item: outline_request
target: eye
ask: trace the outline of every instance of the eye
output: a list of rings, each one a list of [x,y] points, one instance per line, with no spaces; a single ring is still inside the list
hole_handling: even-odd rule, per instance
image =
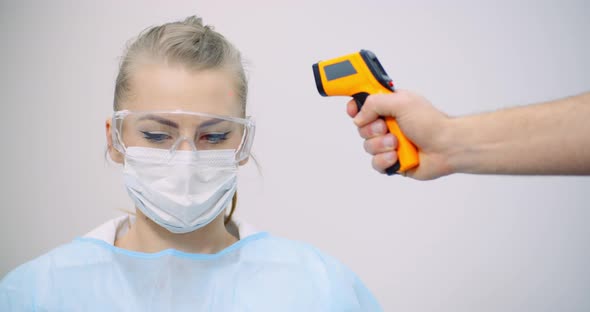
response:
[[[228,134],[229,136],[230,132],[227,132],[223,133],[209,133],[202,136],[201,135],[201,140],[204,140],[208,142],[206,143],[213,144],[218,144],[228,139]]]
[[[151,142],[156,143],[163,142],[164,140],[171,139],[171,136],[165,133],[159,132],[155,132],[141,131],[143,134],[145,139],[146,139]]]

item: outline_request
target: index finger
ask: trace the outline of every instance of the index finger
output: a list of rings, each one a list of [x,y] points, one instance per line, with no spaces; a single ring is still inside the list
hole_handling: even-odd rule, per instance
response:
[[[355,116],[353,120],[357,127],[361,127],[376,120],[377,118],[389,116],[396,117],[403,104],[404,98],[404,94],[394,93],[387,94],[377,94],[368,96],[360,112]]]

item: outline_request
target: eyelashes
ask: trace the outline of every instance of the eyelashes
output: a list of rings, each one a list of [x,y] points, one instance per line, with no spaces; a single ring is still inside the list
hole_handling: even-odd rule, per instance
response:
[[[158,132],[141,131],[143,134],[145,139],[153,143],[160,143],[166,140],[168,140],[172,139],[172,137],[166,133]]]
[[[229,132],[221,133],[211,133],[201,136],[201,138],[205,140],[210,144],[219,144],[228,139],[228,135],[229,135],[231,131],[227,131]]]
[[[213,145],[222,143],[227,140],[231,132],[230,130],[226,132],[218,132],[202,134],[197,139],[196,137],[197,143],[205,142],[208,144],[213,144]],[[165,142],[174,139],[168,134],[163,132],[159,132],[141,131],[143,138],[151,143],[155,143],[156,144]]]

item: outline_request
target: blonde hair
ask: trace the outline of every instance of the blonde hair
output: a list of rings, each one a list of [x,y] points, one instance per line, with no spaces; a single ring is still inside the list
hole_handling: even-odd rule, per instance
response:
[[[203,25],[202,19],[196,16],[191,16],[181,21],[173,22],[151,27],[141,32],[138,37],[131,41],[127,46],[121,60],[115,86],[113,107],[115,111],[122,110],[122,103],[132,92],[130,85],[130,79],[134,69],[141,60],[147,60],[182,66],[191,70],[198,71],[212,69],[225,69],[230,71],[236,79],[235,83],[236,93],[240,102],[242,114],[245,116],[247,97],[247,82],[240,52],[223,36],[208,25]],[[229,223],[237,205],[237,191],[232,200],[231,210],[225,219],[225,224]]]
[[[121,110],[121,103],[131,92],[129,83],[132,72],[140,59],[147,59],[151,61],[159,61],[165,64],[177,64],[195,71],[214,69],[228,69],[235,77],[236,93],[242,106],[242,112],[245,116],[247,93],[247,80],[245,74],[240,52],[222,35],[208,25],[203,25],[202,19],[196,16],[191,16],[181,21],[173,22],[151,27],[145,30],[127,46],[126,50],[121,60],[115,86],[114,101],[114,111]]]

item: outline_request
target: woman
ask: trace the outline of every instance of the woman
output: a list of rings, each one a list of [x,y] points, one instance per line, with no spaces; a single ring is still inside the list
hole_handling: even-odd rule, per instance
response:
[[[88,234],[19,267],[5,277],[0,286],[0,311],[274,311],[380,311],[374,298],[355,275],[338,262],[306,244],[276,237],[233,222],[231,216],[236,203],[236,175],[238,167],[248,160],[254,133],[254,123],[245,116],[247,85],[239,53],[222,35],[203,25],[200,18],[190,17],[185,20],[151,28],[144,32],[129,46],[121,64],[115,87],[114,115],[105,122],[109,157],[124,165],[123,173],[126,187],[137,208],[135,218],[122,217],[106,223]],[[229,216],[222,213],[231,205]]]

